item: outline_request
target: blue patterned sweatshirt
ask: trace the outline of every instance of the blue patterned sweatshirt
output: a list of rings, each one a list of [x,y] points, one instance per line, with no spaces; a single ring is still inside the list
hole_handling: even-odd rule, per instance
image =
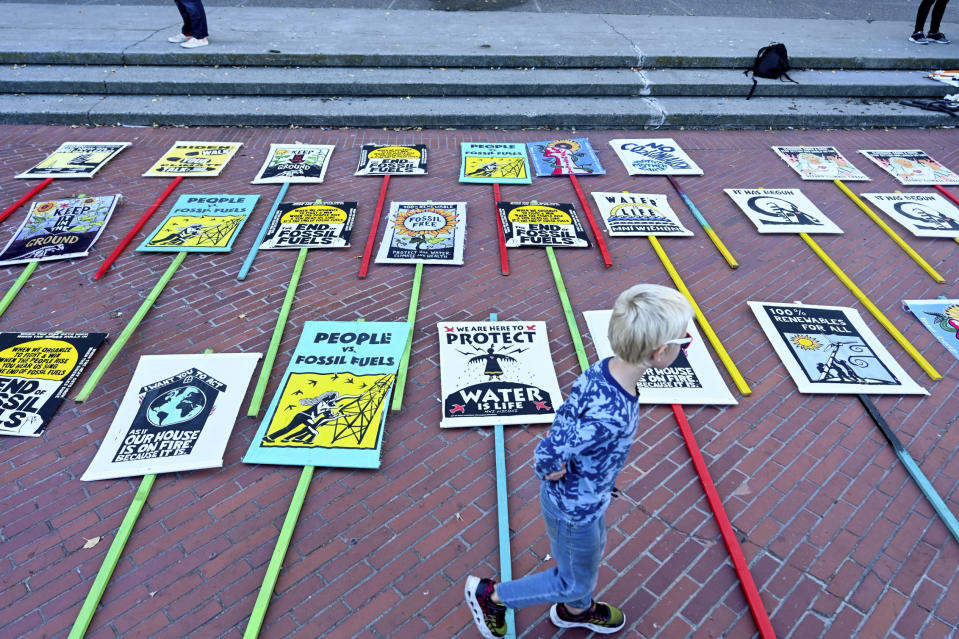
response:
[[[638,397],[628,392],[610,375],[608,358],[591,366],[575,382],[568,398],[559,408],[547,435],[538,445],[534,453],[535,473],[545,482],[546,494],[553,503],[571,522],[586,523],[597,519],[608,507],[615,481],[625,464],[638,425],[639,409]],[[567,465],[567,474],[558,481],[547,480],[544,476],[559,470],[564,460]]]

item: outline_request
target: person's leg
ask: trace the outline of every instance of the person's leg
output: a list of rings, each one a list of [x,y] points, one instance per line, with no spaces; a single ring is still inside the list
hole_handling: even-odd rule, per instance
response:
[[[926,19],[935,0],[921,0],[920,6],[918,7],[914,32],[923,32]]]
[[[173,0],[181,16],[183,23],[181,30],[181,33],[186,36],[191,36],[193,35],[191,23],[190,14],[184,5],[183,0]]]
[[[947,3],[948,4],[949,0],[936,0],[935,6],[933,7],[931,15],[929,33],[938,33]]]
[[[190,35],[197,40],[202,40],[208,37],[208,33],[207,22],[204,9],[202,4],[202,0],[177,0],[178,5],[182,4],[185,10],[189,15],[191,32]]]

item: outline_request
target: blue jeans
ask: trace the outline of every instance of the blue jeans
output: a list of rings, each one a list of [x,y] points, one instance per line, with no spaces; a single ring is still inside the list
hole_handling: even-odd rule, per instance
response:
[[[182,34],[191,36],[197,39],[202,39],[208,37],[207,23],[204,9],[202,4],[202,0],[174,0],[183,20]]]
[[[540,497],[543,517],[550,540],[551,552],[557,567],[515,580],[501,583],[497,587],[498,598],[509,608],[519,608],[536,604],[561,602],[573,608],[584,609],[591,605],[598,575],[598,571],[606,540],[605,513],[590,523],[580,524],[568,522],[541,488]]]

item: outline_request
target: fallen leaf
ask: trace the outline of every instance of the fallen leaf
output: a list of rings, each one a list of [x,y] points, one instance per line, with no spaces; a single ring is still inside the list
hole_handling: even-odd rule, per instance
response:
[[[98,544],[102,537],[98,536],[90,539],[85,538],[85,542],[82,549],[87,549],[95,547]]]

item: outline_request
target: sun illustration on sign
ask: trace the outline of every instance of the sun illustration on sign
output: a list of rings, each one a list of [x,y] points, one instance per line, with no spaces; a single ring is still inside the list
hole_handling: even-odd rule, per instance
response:
[[[417,208],[400,211],[397,215],[395,223],[396,233],[403,235],[407,235],[412,237],[429,235],[436,236],[447,234],[456,227],[457,220],[455,211],[436,208]]]
[[[805,335],[796,335],[791,338],[792,343],[797,347],[804,350],[817,350],[823,346],[818,340],[813,337]]]
[[[564,148],[573,153],[577,152],[581,149],[581,145],[577,142],[573,140],[567,139],[557,140],[550,142],[545,146],[550,147],[555,147]]]

